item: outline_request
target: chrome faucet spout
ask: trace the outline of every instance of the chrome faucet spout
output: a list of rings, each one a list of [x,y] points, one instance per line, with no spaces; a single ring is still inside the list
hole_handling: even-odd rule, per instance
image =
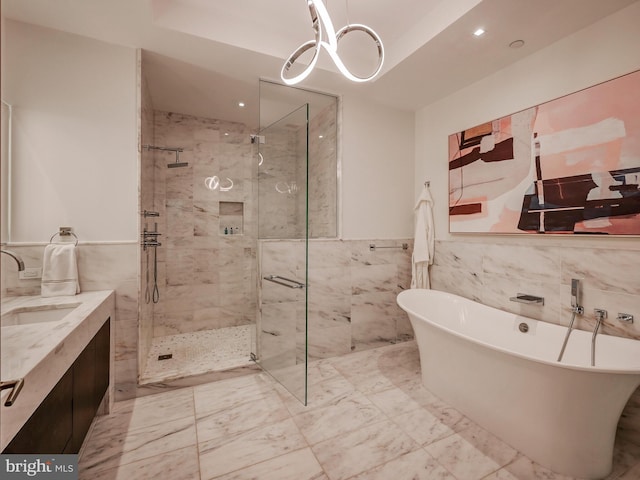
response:
[[[18,266],[18,271],[24,271],[25,267],[24,262],[20,256],[14,252],[9,250],[5,250],[3,248],[0,252],[1,253],[5,254],[13,258],[16,262]]]

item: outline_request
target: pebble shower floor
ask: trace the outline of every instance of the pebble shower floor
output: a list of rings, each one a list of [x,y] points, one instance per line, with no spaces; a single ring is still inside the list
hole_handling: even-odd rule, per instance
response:
[[[154,338],[150,349],[145,372],[141,380],[145,383],[164,381],[215,371],[219,371],[251,364],[250,356],[252,345],[252,332],[256,325],[244,325],[203,331],[159,337]],[[160,355],[172,354],[172,358],[164,360],[157,360]]]

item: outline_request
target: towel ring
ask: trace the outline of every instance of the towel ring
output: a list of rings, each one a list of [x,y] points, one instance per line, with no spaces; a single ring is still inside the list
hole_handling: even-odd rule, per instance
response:
[[[56,233],[51,236],[50,239],[49,243],[53,243],[53,239],[58,235],[62,237],[65,236],[71,236],[75,237],[75,246],[79,245],[78,244],[78,238],[75,233],[72,232],[70,228],[68,229],[61,227],[59,232]]]

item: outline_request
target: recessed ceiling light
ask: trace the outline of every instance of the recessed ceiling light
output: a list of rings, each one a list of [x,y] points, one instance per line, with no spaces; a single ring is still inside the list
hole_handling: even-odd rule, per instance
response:
[[[525,44],[524,40],[516,40],[512,42],[509,45],[510,48],[521,48]]]
[[[229,136],[229,133],[227,132],[224,133],[225,136]]]
[[[325,137],[323,135],[318,135],[320,136],[317,138],[322,139]]]
[[[485,30],[481,28],[478,28],[473,34],[478,37],[483,35],[485,32]]]
[[[238,107],[242,108],[245,107],[245,103],[243,102],[238,102]]]

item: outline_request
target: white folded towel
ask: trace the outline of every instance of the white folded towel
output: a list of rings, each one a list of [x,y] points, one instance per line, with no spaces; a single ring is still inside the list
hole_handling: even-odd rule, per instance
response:
[[[43,263],[43,267],[41,287],[41,296],[46,297],[74,295],[80,293],[75,244],[71,243],[63,244],[50,244],[45,247]]]

